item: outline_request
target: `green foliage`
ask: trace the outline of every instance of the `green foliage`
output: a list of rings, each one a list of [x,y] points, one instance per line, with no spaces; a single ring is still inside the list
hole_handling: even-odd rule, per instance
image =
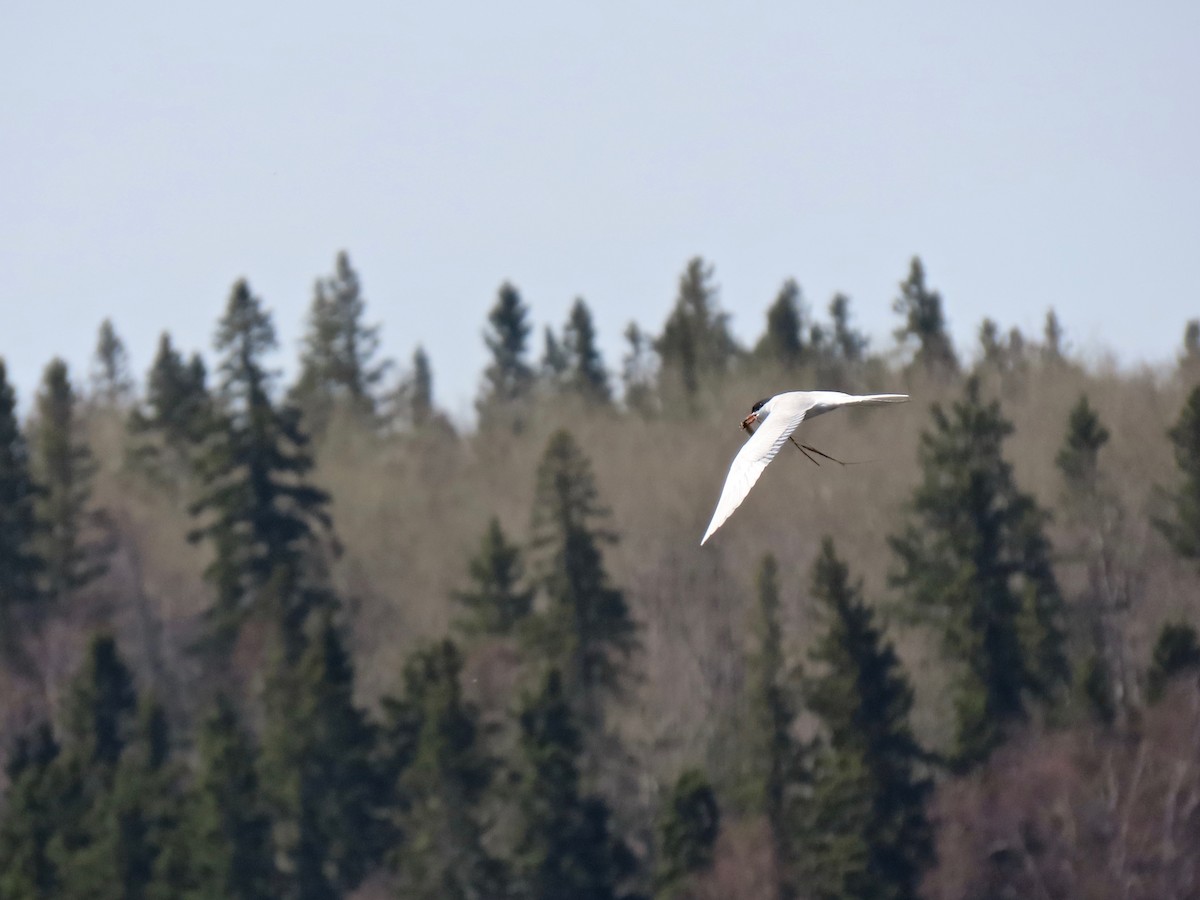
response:
[[[404,668],[404,699],[391,704],[392,715],[412,735],[410,757],[399,776],[396,791],[401,807],[398,823],[401,840],[393,858],[402,897],[467,900],[504,896],[505,873],[499,863],[484,850],[479,806],[498,766],[482,747],[477,711],[462,699],[460,684],[462,661],[455,644],[446,640],[412,655]]]
[[[1108,442],[1110,436],[1084,394],[1069,415],[1067,432],[1063,446],[1056,458],[1056,464],[1063,474],[1070,496],[1080,498],[1095,494],[1097,486],[1099,450]]]
[[[1043,361],[1051,365],[1062,364],[1065,360],[1063,335],[1064,331],[1053,308],[1049,308],[1046,315],[1043,332],[1044,341],[1042,349]]]
[[[117,334],[111,320],[106,318],[100,326],[91,375],[92,396],[102,404],[111,407],[116,407],[128,402],[132,394],[134,383],[131,375],[128,354],[123,341]]]
[[[164,332],[160,337],[158,350],[147,376],[144,402],[130,414],[129,427],[132,434],[142,439],[133,451],[134,458],[153,474],[162,477],[178,472],[190,472],[197,443],[203,440],[212,425],[213,405],[207,387],[207,373],[202,359],[195,353],[188,362],[173,346],[169,335]]]
[[[693,404],[702,385],[718,381],[728,373],[739,351],[728,327],[728,315],[718,309],[717,288],[713,281],[713,268],[698,256],[689,260],[679,282],[679,290],[674,307],[654,345],[660,357],[662,390],[669,396],[681,396],[689,404]]]
[[[635,629],[623,593],[610,585],[603,564],[601,545],[616,539],[599,525],[609,514],[600,504],[591,465],[569,433],[563,429],[551,436],[538,469],[533,509],[532,542],[535,565],[535,583],[550,605],[541,617],[534,640],[548,665],[562,668],[569,695],[580,699],[589,728],[598,722],[599,691],[618,689],[622,677],[618,657],[627,657],[634,647]]]
[[[832,324],[831,342],[837,360],[847,365],[855,365],[864,361],[869,341],[867,337],[850,325],[849,298],[839,293],[832,298],[829,308],[829,313]]]
[[[933,833],[923,807],[933,785],[916,772],[924,756],[908,724],[914,695],[892,647],[888,645],[861,595],[861,585],[851,584],[847,566],[836,555],[831,539],[826,538],[814,568],[812,592],[826,619],[826,629],[818,638],[810,657],[820,673],[805,680],[806,703],[822,724],[822,741],[813,754],[811,799],[797,807],[804,824],[798,829],[803,847],[797,860],[807,892],[818,898],[860,897],[893,900],[916,897],[922,871],[933,859]]]
[[[611,403],[612,397],[607,371],[599,350],[591,312],[582,298],[577,298],[572,306],[564,332],[562,348],[566,363],[564,375],[567,390],[579,396],[588,404],[594,406],[606,406]]]
[[[914,364],[936,377],[945,377],[958,372],[958,361],[946,328],[940,295],[926,287],[924,268],[918,256],[911,260],[909,276],[900,286],[900,295],[893,303],[893,310],[905,317],[905,324],[895,331],[897,339],[902,342],[913,339],[918,342]]]
[[[802,300],[799,286],[794,279],[789,278],[784,282],[774,302],[767,311],[766,331],[755,347],[755,356],[761,361],[787,371],[795,370],[802,363],[804,354]]]
[[[720,831],[720,814],[715,793],[705,773],[698,769],[690,769],[683,772],[675,782],[659,816],[659,863],[655,878],[656,896],[663,898],[677,896],[690,876],[709,868],[713,862],[714,846]]]
[[[300,361],[300,374],[291,392],[292,399],[305,413],[308,424],[313,431],[323,431],[335,407],[343,406],[368,419],[376,413],[375,390],[389,367],[389,363],[377,363],[375,359],[379,346],[378,326],[364,325],[365,303],[358,274],[351,265],[347,253],[343,251],[336,256],[334,275],[315,282]]]
[[[283,886],[276,896],[305,899],[336,896],[355,887],[381,855],[385,834],[382,808],[386,795],[375,756],[376,730],[353,701],[354,673],[351,661],[328,608],[312,613],[305,647],[293,662],[287,647],[277,647],[268,681],[260,779],[273,821],[275,850]]]
[[[1167,432],[1173,446],[1176,464],[1182,478],[1181,484],[1167,497],[1174,514],[1171,519],[1156,519],[1155,524],[1178,554],[1186,559],[1200,560],[1200,387],[1196,387],[1189,394],[1177,423]]]
[[[526,698],[519,713],[522,771],[517,800],[521,818],[515,855],[516,895],[529,900],[544,898],[572,898],[576,900],[607,900],[623,896],[620,887],[633,873],[635,862],[626,845],[611,831],[609,807],[600,799],[581,795],[578,762],[582,742],[574,722],[558,671],[549,671],[537,693]]]
[[[507,541],[498,520],[493,516],[483,537],[478,553],[468,564],[468,574],[473,586],[467,590],[456,593],[455,598],[466,610],[467,615],[457,623],[464,633],[471,635],[482,634],[509,635],[532,611],[533,591],[522,588],[523,571],[520,549]]]
[[[100,522],[100,516],[90,508],[91,484],[97,467],[83,438],[77,408],[77,399],[70,382],[66,363],[56,358],[47,366],[37,400],[37,415],[31,444],[34,477],[42,489],[37,498],[37,515],[43,527],[38,531],[37,552],[44,564],[44,593],[50,600],[61,603],[106,571],[108,547],[90,534]]]
[[[1000,447],[1013,428],[1001,415],[999,403],[981,400],[978,379],[970,378],[962,398],[947,412],[937,403],[932,408],[933,428],[922,434],[918,453],[924,475],[909,505],[909,523],[889,541],[900,562],[891,581],[904,591],[909,611],[940,628],[944,652],[959,668],[953,682],[958,725],[955,755],[963,765],[981,760],[1001,741],[1006,725],[1025,716],[1028,696],[1049,699],[1057,685],[1068,678],[1061,628],[1062,601],[1051,565],[1050,547],[1043,530],[1047,515],[1018,488]]]
[[[36,510],[38,492],[31,475],[29,449],[17,422],[15,392],[8,382],[5,362],[0,358],[0,640],[8,654],[12,652],[19,625],[17,618],[21,609],[35,606],[40,597],[38,581],[43,564],[35,549],[38,528]]]
[[[526,414],[525,406],[530,397],[534,381],[534,373],[527,360],[527,343],[531,328],[528,319],[528,310],[515,287],[506,282],[499,289],[497,300],[488,317],[490,328],[484,335],[484,341],[493,358],[485,370],[483,391],[476,404],[483,424],[503,423],[519,431],[523,428]]]
[[[212,618],[219,635],[229,635],[248,611],[259,611],[268,581],[276,581],[275,598],[283,602],[278,614],[291,630],[297,628],[318,598],[305,576],[314,564],[319,527],[328,527],[328,495],[305,480],[313,465],[295,408],[275,406],[269,394],[274,375],[265,368],[264,355],[276,346],[275,332],[269,317],[243,280],[236,283],[218,330],[216,346],[221,355],[220,411],[198,464],[202,496],[189,508],[192,515],[207,519],[188,536],[193,540],[209,540],[214,552],[205,576],[218,592]]]
[[[433,385],[432,368],[428,357],[423,348],[419,345],[413,354],[413,369],[411,377],[411,393],[409,407],[410,418],[413,426],[419,428],[428,424],[434,416]]]
[[[58,884],[58,871],[51,858],[50,844],[60,826],[56,762],[60,751],[48,723],[41,722],[27,733],[19,735],[6,767],[9,784],[5,814],[0,820],[0,896],[16,899],[52,897]]]
[[[1165,623],[1154,645],[1151,664],[1147,677],[1148,696],[1152,703],[1160,700],[1170,679],[1182,672],[1200,667],[1200,641],[1195,628],[1188,623]]]

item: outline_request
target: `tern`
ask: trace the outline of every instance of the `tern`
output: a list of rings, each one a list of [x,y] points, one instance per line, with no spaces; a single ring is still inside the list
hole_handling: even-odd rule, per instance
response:
[[[808,457],[808,450],[836,462],[840,461],[808,446],[796,442],[792,434],[803,421],[843,406],[860,405],[877,405],[906,402],[909,398],[904,394],[853,395],[834,391],[789,391],[761,400],[754,404],[750,413],[742,422],[742,428],[753,433],[733,460],[712,518],[700,543],[704,544],[741,504],[765,469],[789,439]]]

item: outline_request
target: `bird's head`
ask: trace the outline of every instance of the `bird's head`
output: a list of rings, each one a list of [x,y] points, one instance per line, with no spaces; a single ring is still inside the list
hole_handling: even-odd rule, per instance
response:
[[[761,418],[766,416],[769,412],[772,398],[764,398],[753,404],[751,413],[742,421],[742,428],[748,431],[753,431],[752,426]]]

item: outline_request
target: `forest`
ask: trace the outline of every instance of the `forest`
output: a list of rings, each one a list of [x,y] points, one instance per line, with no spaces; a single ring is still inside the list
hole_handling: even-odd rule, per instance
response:
[[[315,280],[295,377],[285,384],[273,315],[246,279],[214,299],[212,342],[195,350],[164,332],[148,372],[134,373],[116,322],[103,320],[88,373],[51,359],[34,397],[19,398],[0,364],[0,898],[442,898],[762,900],[1186,897],[1200,896],[1200,320],[1181,322],[1178,359],[1153,370],[1079,358],[1053,309],[1037,336],[984,319],[975,347],[955,347],[946,328],[948,307],[917,256],[896,282],[894,340],[876,347],[858,330],[846,295],[810,302],[794,278],[764,299],[760,338],[750,347],[734,339],[712,262],[687,260],[656,331],[629,324],[621,360],[603,359],[588,303],[577,298],[565,324],[538,328],[516,285],[504,282],[478,332],[488,352],[471,424],[453,421],[438,405],[431,362],[420,346],[406,362],[384,359],[369,294],[345,251]],[[802,425],[803,439],[834,459],[783,451],[739,510],[703,548],[699,543],[754,400],[796,388],[910,394],[907,405],[839,412]]]

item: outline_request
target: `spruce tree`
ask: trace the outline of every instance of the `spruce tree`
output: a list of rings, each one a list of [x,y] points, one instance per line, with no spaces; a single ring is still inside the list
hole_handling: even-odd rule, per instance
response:
[[[794,279],[789,278],[783,284],[774,302],[768,310],[766,330],[755,348],[755,355],[760,361],[790,372],[800,365],[804,354],[802,301],[800,287]]]
[[[411,759],[399,776],[396,793],[402,807],[397,823],[401,839],[393,859],[402,897],[432,900],[480,900],[504,896],[505,877],[501,865],[484,850],[479,808],[497,770],[497,762],[484,751],[476,709],[463,699],[460,686],[462,658],[452,641],[446,640],[412,655],[404,668],[404,698],[392,708],[401,708],[412,728]]]
[[[729,330],[727,314],[720,311],[717,300],[718,290],[713,281],[714,268],[698,256],[689,261],[679,281],[679,289],[675,304],[660,336],[654,346],[660,357],[662,366],[661,377],[668,392],[680,393],[688,403],[694,403],[702,384],[720,380],[730,369],[738,353],[738,348]]]
[[[35,549],[38,527],[36,515],[38,492],[31,475],[29,449],[17,421],[15,393],[8,382],[5,362],[0,358],[0,635],[4,650],[10,654],[14,649],[22,610],[35,608],[40,597],[38,582],[42,569],[42,562]]]
[[[577,298],[571,308],[565,329],[562,345],[567,364],[565,375],[567,388],[592,406],[608,406],[612,398],[608,375],[598,345],[591,312],[582,298]]]
[[[622,591],[611,586],[603,564],[602,545],[616,540],[603,526],[609,512],[601,506],[591,466],[568,431],[560,430],[551,436],[538,468],[532,522],[535,584],[549,602],[535,637],[548,664],[562,668],[568,695],[578,699],[585,724],[590,729],[600,724],[601,694],[614,691],[621,685],[621,661],[630,654],[635,642],[635,628]]]
[[[1044,341],[1042,349],[1043,362],[1053,365],[1057,365],[1063,363],[1065,359],[1064,331],[1053,308],[1047,311],[1043,331]]]
[[[1061,627],[1062,601],[1052,568],[1050,545],[1042,530],[1047,517],[1032,498],[1018,489],[1009,463],[1002,456],[1002,442],[1013,430],[996,401],[984,402],[977,378],[970,378],[961,399],[947,411],[939,404],[932,406],[933,428],[922,434],[918,452],[924,475],[909,505],[909,522],[889,541],[900,562],[891,579],[904,593],[910,611],[940,628],[944,651],[957,668],[952,687],[957,717],[956,758],[964,765],[981,760],[1002,740],[1008,725],[1025,717],[1029,698],[1049,699],[1067,676]]]
[[[379,345],[378,326],[364,325],[365,305],[359,276],[350,263],[347,253],[343,251],[336,256],[334,275],[315,282],[301,356],[299,377],[292,391],[292,398],[304,411],[313,430],[322,431],[335,407],[342,406],[363,417],[372,417],[376,410],[375,389],[386,373],[389,364],[376,362]]]
[[[563,392],[567,386],[567,375],[570,364],[565,346],[558,338],[551,327],[547,326],[544,329],[543,351],[539,367],[539,377],[546,390],[551,394],[557,394]]]
[[[230,701],[221,695],[203,719],[197,737],[198,763],[174,854],[160,869],[174,875],[173,882],[180,887],[178,895],[191,900],[266,900],[272,896],[273,867],[271,863],[270,827],[256,769],[257,751],[240,726],[236,712]]]
[[[42,489],[37,497],[37,513],[42,526],[38,531],[37,552],[44,564],[44,593],[53,602],[61,603],[106,571],[108,547],[96,534],[103,518],[90,506],[91,482],[97,467],[82,434],[75,393],[71,385],[66,364],[56,358],[47,367],[37,399],[37,415],[31,443],[34,478]]]
[[[527,360],[527,343],[531,329],[528,319],[528,310],[515,287],[506,282],[499,289],[497,300],[488,317],[490,328],[484,335],[484,340],[492,358],[484,373],[484,385],[476,406],[484,423],[501,422],[519,430],[524,426],[525,406],[530,396],[534,380],[534,373]]]
[[[1185,559],[1200,560],[1200,386],[1190,392],[1178,421],[1167,433],[1173,446],[1176,464],[1182,477],[1181,483],[1167,499],[1173,513],[1172,518],[1156,518],[1155,524],[1178,554]]]
[[[1152,702],[1157,702],[1163,697],[1167,684],[1171,678],[1183,672],[1200,668],[1200,640],[1194,627],[1186,623],[1166,623],[1160,631],[1152,652],[1152,661],[1147,674],[1147,685],[1148,699]]]
[[[832,324],[831,342],[838,361],[844,365],[857,365],[865,359],[869,341],[867,337],[850,325],[849,298],[839,292],[832,298],[829,308],[829,313]]]
[[[466,616],[456,624],[466,635],[510,635],[532,610],[533,591],[522,586],[524,576],[520,549],[507,541],[497,518],[493,517],[482,539],[478,554],[468,563],[468,575],[473,585],[467,590],[456,593],[454,598],[466,609]]]
[[[1082,395],[1069,414],[1067,435],[1063,446],[1056,458],[1056,463],[1063,475],[1069,492],[1073,497],[1083,497],[1095,494],[1098,486],[1098,453],[1110,438],[1109,432],[1101,423],[1098,416],[1089,403],[1086,395]]]
[[[384,787],[375,757],[377,731],[354,702],[354,669],[329,608],[319,608],[310,615],[304,648],[294,660],[287,646],[276,647],[266,690],[264,732],[260,772],[262,788],[273,820],[276,858],[281,860],[281,887],[276,896],[306,900],[337,896],[354,888],[379,859],[386,834],[383,817]]]
[[[413,368],[411,378],[411,390],[409,414],[412,425],[416,428],[420,428],[430,423],[434,417],[433,382],[432,370],[429,358],[422,347],[418,346],[413,355]]]
[[[542,898],[572,898],[576,900],[607,900],[624,896],[621,885],[633,874],[635,861],[624,842],[612,832],[610,811],[601,799],[582,795],[578,762],[582,741],[564,692],[562,680],[557,670],[549,670],[536,693],[524,699],[519,715],[520,733],[521,778],[516,790],[520,816],[514,860],[517,896],[531,900]]]
[[[653,341],[639,329],[635,322],[630,322],[624,333],[628,349],[622,361],[621,377],[623,388],[623,400],[625,408],[642,415],[650,415],[654,410],[654,386],[655,371],[652,361]]]
[[[914,738],[909,722],[914,696],[896,655],[862,598],[861,584],[851,584],[847,566],[836,555],[831,539],[826,538],[814,567],[812,595],[821,605],[826,627],[810,654],[816,673],[805,680],[805,702],[821,722],[821,740],[812,757],[811,799],[800,805],[803,850],[798,854],[803,881],[812,897],[832,899],[852,896],[874,900],[904,900],[916,897],[922,871],[933,859],[933,831],[923,809],[932,784],[918,773],[924,754]]]
[[[656,897],[665,899],[678,896],[685,890],[689,877],[712,867],[714,846],[720,831],[720,815],[715,793],[705,773],[698,769],[687,769],[676,780],[659,815],[659,862],[655,877]]]
[[[61,824],[56,764],[60,751],[49,723],[41,722],[17,738],[5,769],[9,785],[7,793],[5,814],[0,819],[0,896],[14,900],[31,900],[53,897],[59,884],[59,872],[51,857],[50,846]]]
[[[905,317],[905,323],[895,333],[901,343],[914,338],[918,343],[914,364],[935,377],[944,377],[958,372],[958,361],[946,329],[941,296],[926,286],[924,269],[919,257],[913,257],[908,277],[900,286],[900,295],[893,304],[894,311]]]
[[[134,458],[156,476],[163,477],[173,473],[186,474],[192,467],[196,446],[205,436],[211,426],[214,410],[207,386],[207,371],[201,358],[195,354],[187,362],[172,343],[169,335],[165,331],[160,337],[157,353],[147,376],[144,401],[130,414],[130,430],[137,437],[150,439],[140,441],[133,451]]]
[[[263,612],[263,595],[272,594],[283,604],[276,612],[293,633],[322,595],[310,570],[322,529],[329,527],[328,495],[306,481],[313,464],[295,407],[275,405],[270,395],[275,374],[266,368],[264,357],[277,346],[273,322],[243,280],[235,284],[215,339],[220,356],[219,412],[198,463],[202,494],[189,511],[204,521],[189,535],[192,540],[209,540],[215,553],[205,576],[218,592],[212,618],[218,634],[228,636],[248,611]],[[277,590],[264,591],[274,579]]]
[[[92,396],[104,406],[113,407],[121,406],[128,402],[132,395],[134,385],[130,370],[128,354],[123,341],[117,334],[111,320],[106,318],[100,326],[91,375]]]

